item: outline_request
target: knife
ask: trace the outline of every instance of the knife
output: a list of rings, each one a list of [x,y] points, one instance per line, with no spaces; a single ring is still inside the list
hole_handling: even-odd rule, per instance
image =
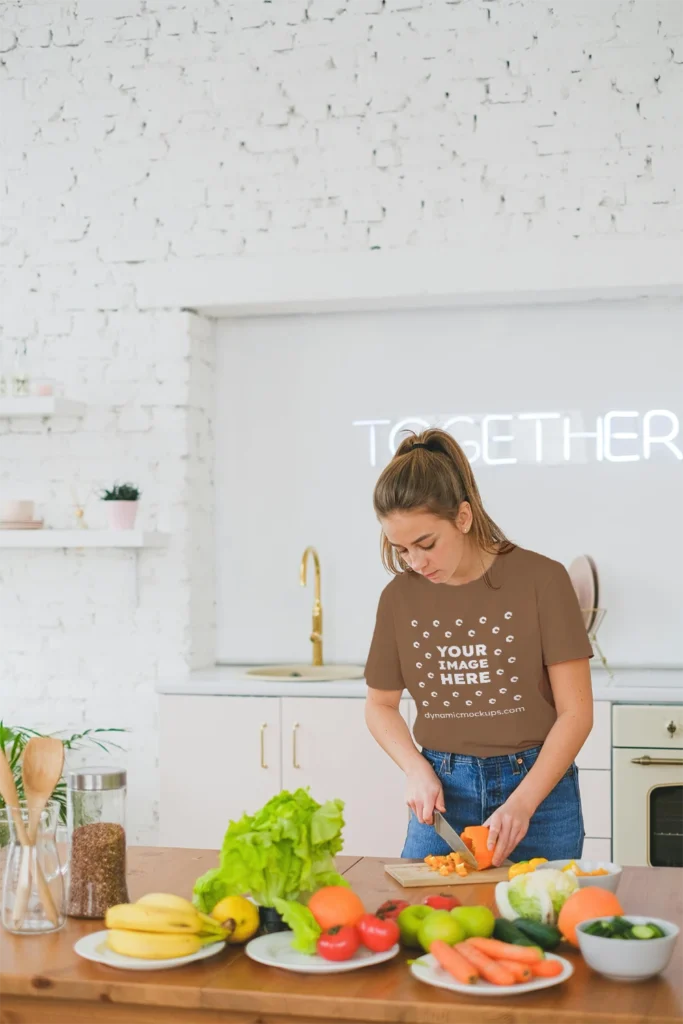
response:
[[[459,853],[464,861],[477,870],[479,869],[478,863],[475,857],[464,842],[447,822],[441,813],[435,810],[433,815],[435,831],[443,838],[453,851]]]

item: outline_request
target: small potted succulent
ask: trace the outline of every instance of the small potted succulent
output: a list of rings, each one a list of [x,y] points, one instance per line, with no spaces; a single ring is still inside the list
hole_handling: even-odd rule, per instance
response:
[[[140,493],[139,489],[130,483],[123,484],[115,484],[112,488],[103,490],[101,494],[102,500],[106,502],[109,527],[113,530],[121,530],[134,529]]]

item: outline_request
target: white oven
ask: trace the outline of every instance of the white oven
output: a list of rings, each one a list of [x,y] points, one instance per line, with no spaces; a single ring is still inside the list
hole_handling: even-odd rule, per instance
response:
[[[614,705],[613,710],[613,860],[621,865],[683,867],[683,705]]]

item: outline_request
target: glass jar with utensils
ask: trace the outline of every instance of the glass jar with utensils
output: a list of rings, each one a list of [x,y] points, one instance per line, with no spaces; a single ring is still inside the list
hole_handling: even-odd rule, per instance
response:
[[[65,922],[65,876],[67,868],[66,858],[59,854],[57,837],[59,810],[58,802],[50,801],[41,811],[29,806],[26,801],[19,801],[16,807],[7,806],[0,811],[0,862],[4,863],[2,897],[2,924],[7,930],[19,934],[39,934],[58,930]]]

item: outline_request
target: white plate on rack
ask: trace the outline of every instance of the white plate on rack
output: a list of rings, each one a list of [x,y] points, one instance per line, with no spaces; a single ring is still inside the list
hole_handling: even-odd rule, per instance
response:
[[[591,629],[595,620],[598,598],[598,585],[597,570],[594,562],[590,556],[583,555],[574,559],[570,565],[568,571],[570,578],[579,602],[587,631]]]
[[[293,935],[290,930],[257,937],[246,945],[246,954],[257,963],[299,973],[326,974],[341,973],[382,963],[393,958],[399,951],[399,944],[395,945],[385,952],[375,953],[363,947],[359,948],[351,959],[344,961],[329,961],[317,955],[309,955],[298,952],[291,947]]]
[[[512,986],[495,985],[482,980],[470,985],[459,982],[441,968],[430,954],[421,957],[412,963],[411,971],[416,978],[430,985],[468,995],[494,997],[513,996],[552,987],[566,981],[574,972],[573,965],[565,959],[547,952],[544,958],[559,961],[563,968],[562,973],[550,978],[538,977],[529,982],[518,983]]]
[[[74,946],[74,951],[83,958],[110,967],[121,969],[140,971],[162,970],[184,965],[210,957],[224,949],[226,944],[223,940],[203,947],[196,953],[182,957],[149,960],[125,956],[114,952],[106,945],[108,930],[102,930],[83,937]]]

